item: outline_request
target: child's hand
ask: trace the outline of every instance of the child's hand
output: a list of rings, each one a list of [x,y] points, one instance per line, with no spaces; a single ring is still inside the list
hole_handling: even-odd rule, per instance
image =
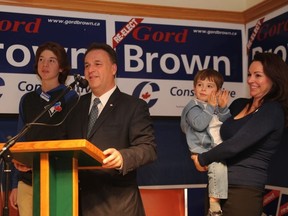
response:
[[[217,105],[217,93],[216,92],[212,92],[208,97],[207,103],[214,107],[218,106]]]
[[[226,107],[228,103],[229,95],[228,91],[226,90],[220,90],[218,93],[218,98],[217,96],[218,102],[218,106],[222,108]]]

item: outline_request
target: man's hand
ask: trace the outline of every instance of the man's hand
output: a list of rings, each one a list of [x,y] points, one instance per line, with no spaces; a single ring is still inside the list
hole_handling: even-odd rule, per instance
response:
[[[17,210],[18,210],[17,201],[17,194],[18,190],[19,189],[15,188],[13,189],[12,189],[10,194],[9,199],[11,207]]]
[[[16,169],[22,172],[25,172],[33,170],[32,169],[32,168],[14,159],[12,161]]]
[[[114,148],[110,148],[103,151],[103,154],[107,157],[103,160],[103,164],[102,167],[105,168],[109,168],[122,169],[123,164],[123,160],[122,156],[120,152]]]

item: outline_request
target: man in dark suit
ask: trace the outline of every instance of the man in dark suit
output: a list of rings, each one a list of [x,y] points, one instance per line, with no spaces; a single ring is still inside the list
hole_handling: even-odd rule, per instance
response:
[[[69,121],[68,136],[70,139],[85,138],[102,150],[106,157],[103,161],[102,169],[93,170],[79,171],[80,205],[80,215],[85,216],[141,216],[145,214],[140,194],[137,183],[136,169],[142,165],[146,164],[157,159],[154,131],[147,104],[145,101],[131,96],[121,92],[115,84],[115,77],[117,69],[117,62],[116,53],[108,44],[103,44],[93,43],[87,50],[84,56],[85,73],[85,77],[88,81],[92,92],[81,97],[80,101],[74,110]],[[95,98],[99,98],[101,102],[97,105],[98,117],[89,134],[88,129],[89,114]]]

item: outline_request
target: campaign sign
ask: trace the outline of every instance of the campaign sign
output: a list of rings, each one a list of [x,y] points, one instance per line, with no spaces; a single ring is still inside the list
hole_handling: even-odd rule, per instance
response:
[[[117,83],[120,88],[127,93],[140,98],[146,101],[150,109],[150,113],[155,116],[180,116],[184,107],[194,95],[193,86],[193,80],[196,73],[200,70],[208,68],[213,68],[223,75],[225,82],[223,88],[229,91],[230,101],[245,95],[246,90],[243,86],[243,60],[242,56],[243,50],[242,36],[243,32],[241,28],[236,29],[222,28],[211,25],[211,27],[198,26],[194,23],[187,22],[183,25],[173,21],[160,23],[154,22],[141,18],[133,17],[128,22],[119,21],[115,21],[115,34],[112,38],[112,42],[117,52],[119,62],[117,76]]]
[[[83,73],[83,55],[87,47],[90,43],[95,41],[100,42],[106,42],[106,24],[105,20],[92,19],[55,16],[51,15],[28,14],[0,12],[0,31],[1,35],[0,42],[0,72],[11,73],[33,73],[34,57],[38,46],[43,43],[49,41],[53,41],[59,43],[65,47],[70,59],[72,66],[72,72]]]
[[[35,90],[39,86],[40,80],[35,74],[34,63],[35,65],[35,54],[38,46],[48,41],[53,41],[62,45],[66,50],[71,66],[71,74],[78,74],[83,75],[84,69],[84,54],[88,46],[93,42],[106,42],[106,20],[91,18],[91,14],[70,13],[62,11],[21,8],[12,8],[10,12],[0,11],[0,103],[0,113],[18,113],[18,106],[21,96],[27,92]],[[0,10],[6,10],[2,6]]]
[[[265,189],[265,193],[263,203],[263,216],[265,215],[270,216],[275,216],[276,214],[279,201],[280,195],[280,190],[272,189],[267,189],[269,188]]]
[[[189,26],[170,25],[146,23],[144,19],[141,23],[137,22],[132,30],[122,37],[121,42],[116,46],[119,62],[124,62],[119,66],[118,73],[118,77],[123,78],[153,79],[170,80],[193,80],[195,73],[199,70],[206,68],[213,68],[219,71],[224,77],[225,81],[236,82],[243,82],[242,71],[242,36],[240,30]],[[116,32],[120,32],[127,23],[123,22],[115,22]]]
[[[251,35],[255,35],[253,38],[253,43],[251,40],[250,44],[249,57],[249,63],[252,59],[256,52],[272,52],[278,54],[288,63],[288,58],[287,54],[288,50],[287,40],[288,36],[288,12],[284,12],[284,13],[271,19],[267,20],[266,21],[265,17],[257,21],[258,25],[261,20],[265,21],[260,25],[256,35],[255,33],[255,27],[249,28],[247,37],[251,39]]]
[[[288,194],[282,194],[280,202],[280,206],[278,212],[278,216],[287,216],[288,214]]]

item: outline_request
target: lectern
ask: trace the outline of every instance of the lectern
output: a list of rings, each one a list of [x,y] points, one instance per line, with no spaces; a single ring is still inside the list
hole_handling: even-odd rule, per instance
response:
[[[78,169],[101,169],[101,163],[105,157],[101,150],[85,139],[75,139],[73,140],[38,141],[34,142],[19,142],[10,148],[13,158],[25,164],[33,166],[33,216],[78,216]]]

